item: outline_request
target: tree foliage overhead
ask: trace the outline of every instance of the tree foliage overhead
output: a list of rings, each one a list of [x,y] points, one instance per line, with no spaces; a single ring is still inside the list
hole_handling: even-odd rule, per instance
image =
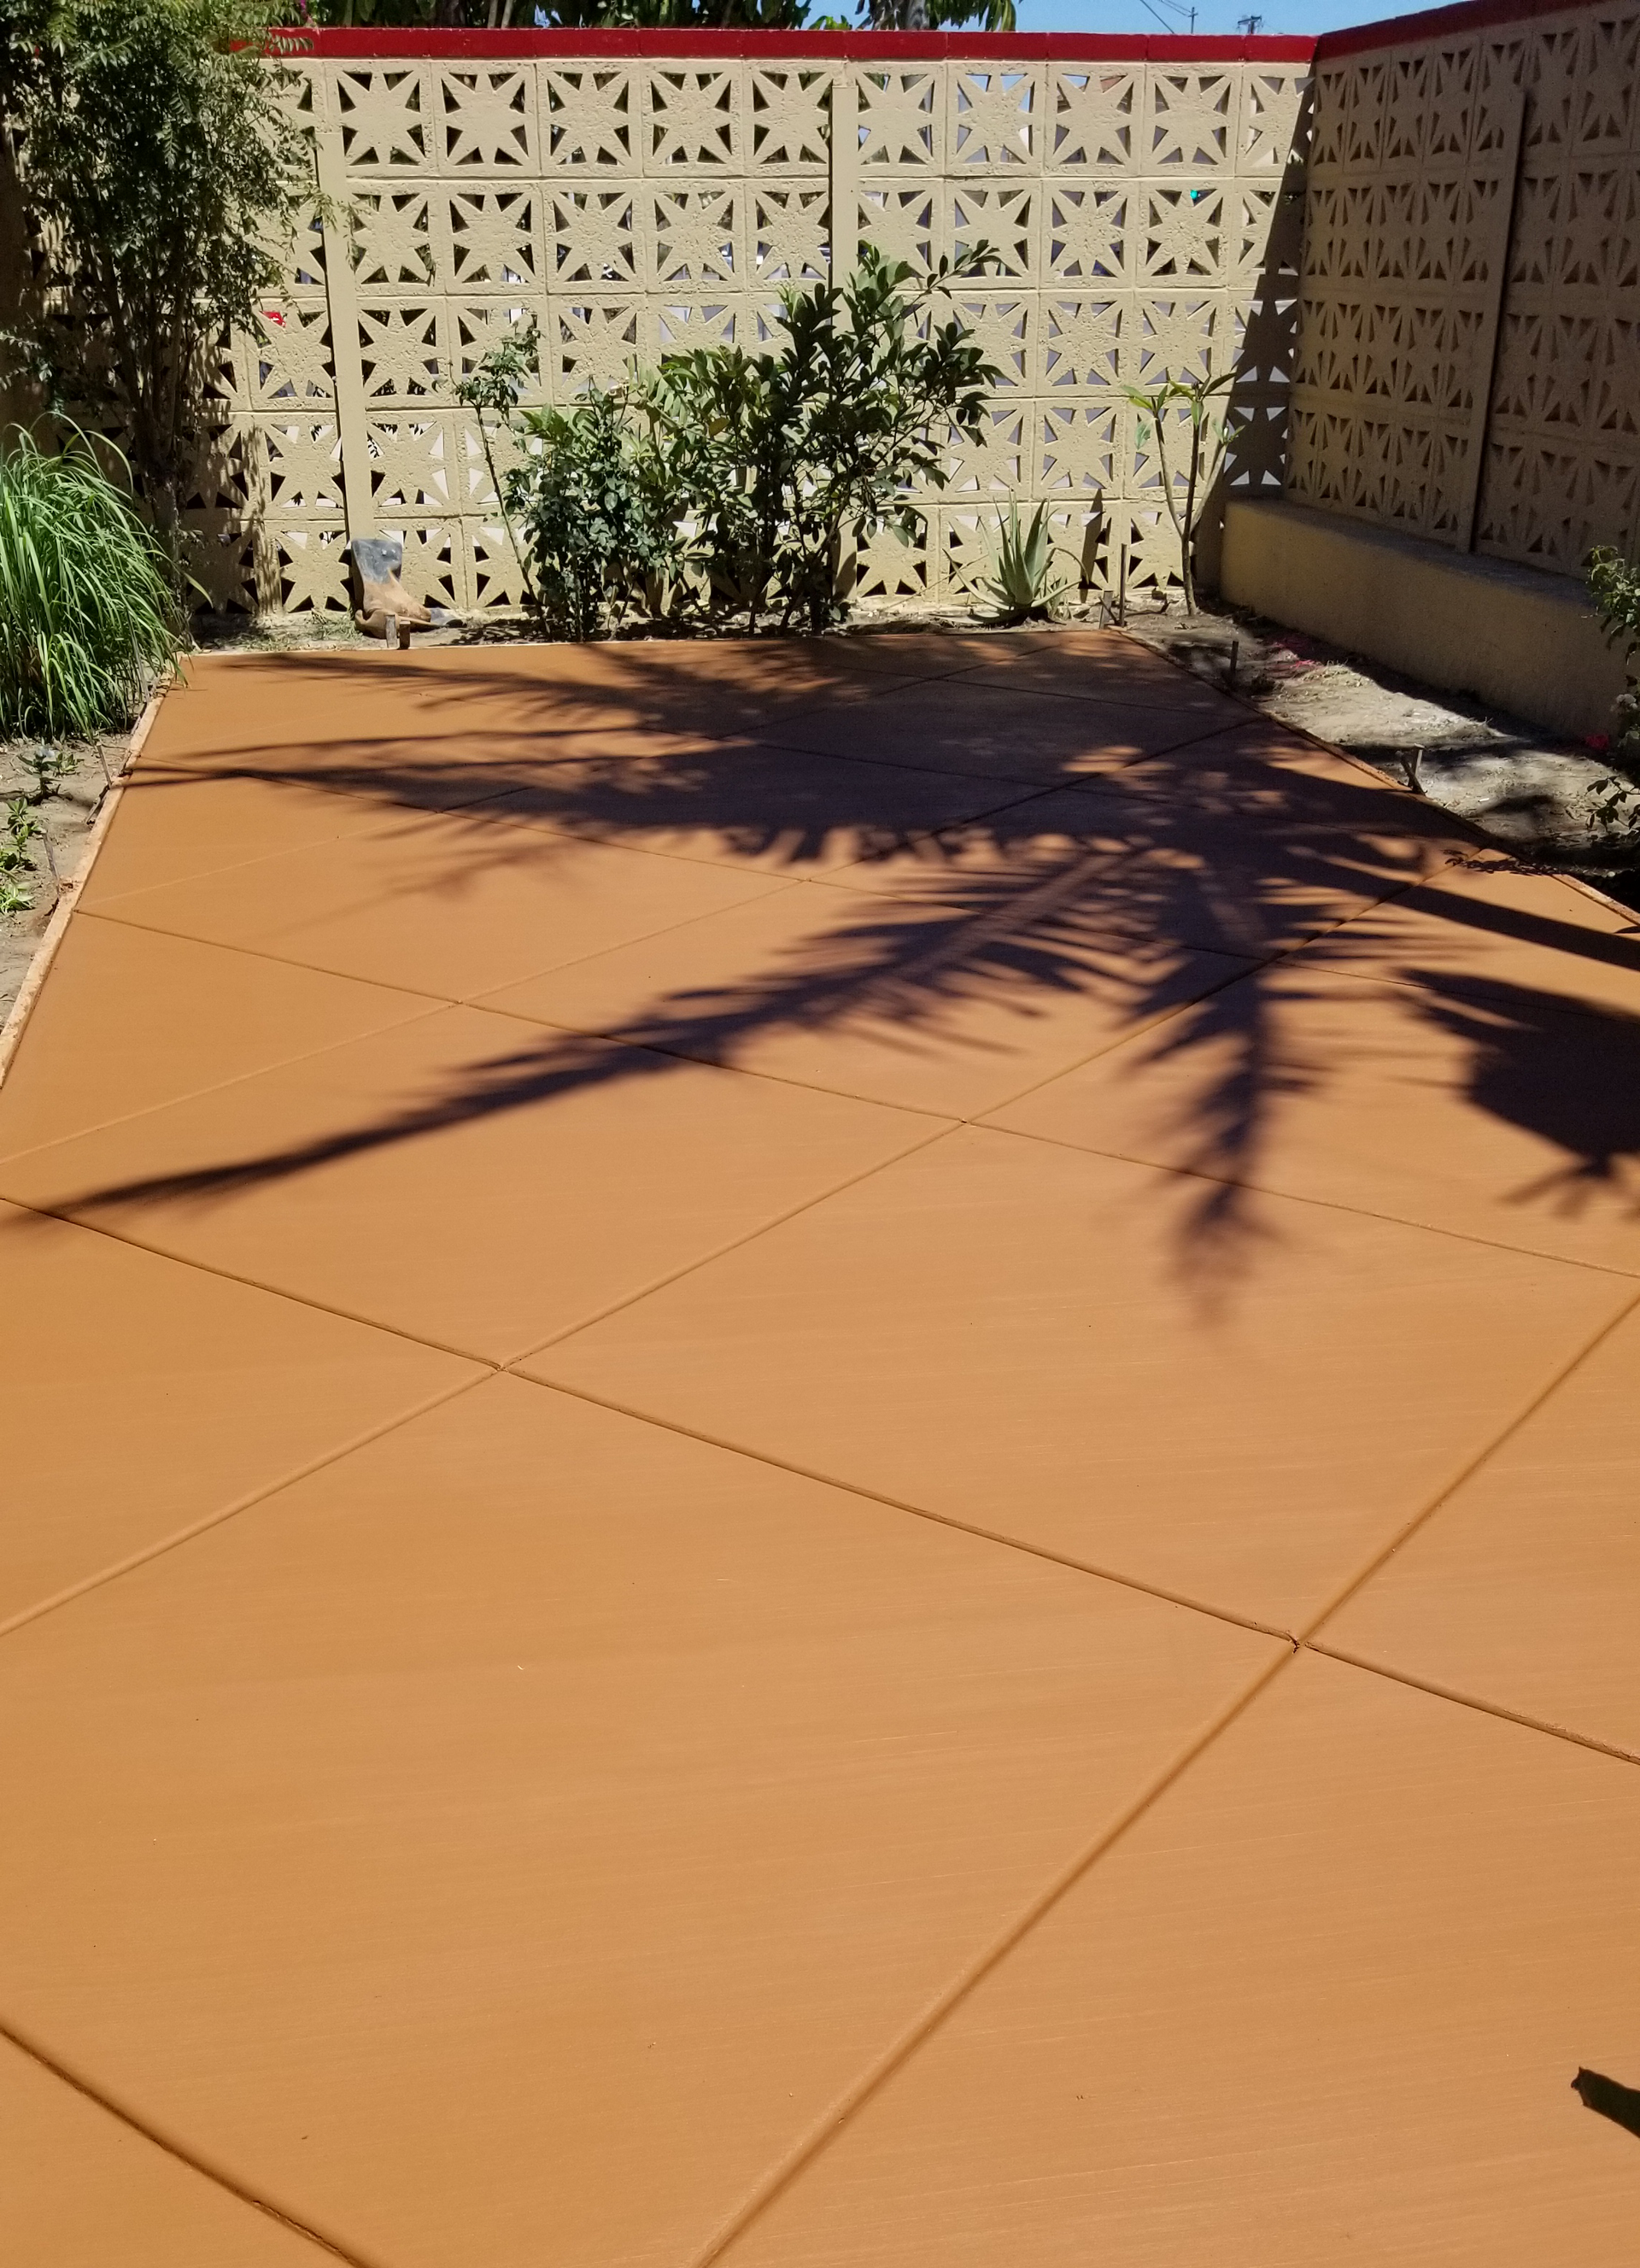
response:
[[[283,257],[304,201],[313,196],[312,158],[303,134],[280,100],[286,81],[268,26],[279,10],[245,0],[0,0],[0,99],[9,152],[47,254],[48,269],[6,342],[54,403],[114,416],[137,485],[175,557],[180,506],[201,423],[211,357],[231,330],[254,333],[283,275]]]
[[[305,19],[321,25],[489,28],[503,27],[793,30],[805,28],[858,28],[885,30],[936,30],[975,25],[997,33],[1015,30],[1015,0],[837,0],[837,5],[856,4],[856,18],[814,8],[809,0],[295,0]]]

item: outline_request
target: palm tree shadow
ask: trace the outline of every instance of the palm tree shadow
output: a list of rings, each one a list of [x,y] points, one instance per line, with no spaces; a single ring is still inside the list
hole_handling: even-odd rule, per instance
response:
[[[1429,1024],[1466,1043],[1470,1054],[1466,1092],[1473,1106],[1562,1152],[1566,1162],[1513,1191],[1514,1203],[1548,1204],[1563,1217],[1576,1216],[1602,1197],[1618,1198],[1631,1215],[1640,1211],[1640,1017],[1514,983],[1418,971],[1421,1015]]]
[[[1103,772],[1045,763],[1022,725],[1018,776],[944,770],[919,746],[871,741],[868,756],[812,758],[745,738],[709,739],[700,727],[737,721],[654,661],[617,674],[624,742],[611,753],[575,710],[575,747],[550,737],[563,709],[549,683],[539,695],[548,737],[530,734],[531,681],[467,656],[434,688],[449,715],[418,741],[324,742],[319,783],[397,814],[439,812],[449,826],[444,884],[457,894],[496,862],[571,857],[577,841],[758,865],[778,880],[843,881],[802,944],[730,983],[665,990],[592,1035],[544,1030],[354,1124],[283,1147],[83,1191],[71,1209],[205,1202],[586,1089],[661,1079],[683,1059],[735,1066],[768,1035],[870,1030],[906,1050],[1000,1046],[963,1027],[975,1004],[1029,1020],[1055,998],[1087,1001],[1092,1046],[1155,1026],[1154,1054],[1202,1065],[1203,1084],[1181,1108],[1201,1186],[1183,1233],[1192,1268],[1234,1270],[1267,1232],[1249,1211],[1247,1186],[1274,1110],[1328,1077],[1326,1060],[1298,1060],[1273,1020],[1291,953],[1421,880],[1470,843],[1461,827],[1373,777],[1257,724],[1204,733],[1201,711],[1168,712],[1151,740],[1172,745]],[[1428,979],[1432,1003],[1475,1047],[1477,1100],[1522,1120],[1546,1108],[1519,1056],[1532,1044],[1529,1013]],[[317,782],[311,750],[242,749],[210,768],[154,765],[145,777]],[[1586,1172],[1614,1172],[1632,1143],[1616,1102],[1603,1136],[1579,1121]],[[781,696],[780,667],[823,704],[829,688],[812,650],[785,665],[776,662],[756,698]],[[1640,959],[1629,942],[1551,922],[1562,947]],[[1065,696],[1096,759],[1105,728],[1101,699]],[[876,695],[870,674],[851,666],[839,683],[846,708],[864,716]],[[487,692],[509,722],[504,747],[481,724]],[[1119,685],[1122,640],[1086,650]],[[328,683],[349,666],[330,657],[313,669]],[[1475,918],[1469,901],[1452,893],[1454,920]]]

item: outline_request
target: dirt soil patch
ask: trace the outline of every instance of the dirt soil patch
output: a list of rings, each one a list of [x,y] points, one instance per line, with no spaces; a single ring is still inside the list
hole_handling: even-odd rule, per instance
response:
[[[1360,756],[1390,777],[1475,825],[1528,867],[1583,874],[1626,903],[1640,907],[1640,831],[1621,832],[1601,821],[1601,804],[1618,776],[1608,754],[1587,743],[1557,738],[1525,720],[1489,710],[1461,695],[1440,692],[1249,614],[1222,609],[1195,614],[1134,614],[1127,624],[1130,632],[1211,683],[1236,691],[1276,719]]]
[[[39,763],[41,744],[34,740],[0,741],[0,801],[11,806],[20,796],[38,831],[25,845],[25,865],[4,878],[26,895],[27,903],[0,916],[0,1026],[9,1014],[62,895],[77,880],[88,850],[92,829],[105,799],[126,762],[129,733],[50,748],[43,772]],[[55,756],[65,767],[58,771],[49,760]]]

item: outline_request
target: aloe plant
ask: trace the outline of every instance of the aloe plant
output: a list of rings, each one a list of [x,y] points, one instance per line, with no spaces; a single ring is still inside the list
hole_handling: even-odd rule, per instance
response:
[[[990,559],[991,572],[981,587],[994,606],[993,620],[1012,623],[1050,617],[1069,584],[1068,578],[1053,579],[1054,561],[1059,548],[1055,541],[1047,502],[1039,505],[1028,526],[1022,532],[1017,500],[1011,499],[1005,511],[999,510],[998,540]]]

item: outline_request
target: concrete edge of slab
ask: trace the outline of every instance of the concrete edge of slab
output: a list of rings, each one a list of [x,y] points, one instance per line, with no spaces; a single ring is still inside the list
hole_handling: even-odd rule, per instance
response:
[[[1609,729],[1613,703],[1626,681],[1622,658],[1606,640],[1579,582],[1571,578],[1454,552],[1428,540],[1330,514],[1285,497],[1231,497],[1226,507],[1220,577],[1226,600],[1446,690],[1463,693],[1565,734],[1581,737]]]
[[[155,688],[136,725],[118,777],[104,797],[88,836],[85,854],[77,873],[63,883],[55,908],[42,934],[17,995],[0,1030],[0,1085],[4,1085],[26,1028],[84,887],[92,873],[132,769],[154,724],[171,681]]]

